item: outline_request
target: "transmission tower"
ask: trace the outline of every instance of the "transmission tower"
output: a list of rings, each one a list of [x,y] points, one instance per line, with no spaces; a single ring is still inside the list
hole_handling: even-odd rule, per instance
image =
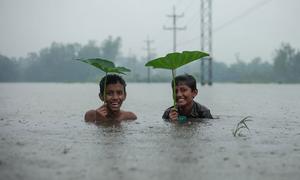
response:
[[[213,61],[212,54],[212,0],[201,0],[200,8],[201,24],[200,22],[201,36],[201,50],[205,52],[207,52],[211,55],[209,57],[205,57],[201,62],[201,73],[200,77],[201,81],[201,85],[205,85],[207,83],[208,85],[212,85],[212,59]],[[208,79],[206,79],[205,74],[208,73]],[[209,67],[205,68],[207,65],[207,60],[208,62],[208,66]]]

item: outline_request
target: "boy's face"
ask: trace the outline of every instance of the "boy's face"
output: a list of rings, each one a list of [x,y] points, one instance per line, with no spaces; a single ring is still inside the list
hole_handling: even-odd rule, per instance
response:
[[[106,100],[107,108],[111,110],[112,111],[119,111],[123,102],[126,98],[126,95],[124,91],[124,86],[118,82],[115,84],[108,84],[106,87]],[[103,100],[102,97],[101,100]]]
[[[179,107],[182,107],[187,106],[192,104],[193,102],[194,97],[196,96],[198,92],[197,90],[193,90],[188,86],[184,84],[178,84],[176,87],[176,102]]]

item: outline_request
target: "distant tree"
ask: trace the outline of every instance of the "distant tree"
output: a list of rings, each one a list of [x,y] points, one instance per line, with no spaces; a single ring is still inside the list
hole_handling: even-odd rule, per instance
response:
[[[88,44],[82,47],[80,46],[78,51],[77,52],[77,56],[80,58],[91,58],[100,57],[100,47],[96,45],[96,41],[89,41]]]
[[[147,69],[144,65],[148,59],[143,58],[139,58],[135,55],[122,56],[120,49],[121,47],[121,37],[114,38],[110,36],[102,42],[99,47],[95,41],[89,41],[87,44],[83,45],[77,43],[65,44],[53,42],[50,46],[42,49],[37,53],[28,53],[26,57],[14,58],[9,58],[0,54],[0,81],[35,81],[62,82],[89,81],[98,82],[103,75],[99,70],[91,66],[87,66],[74,59],[80,58],[90,58],[99,57],[113,60],[119,66],[125,66],[132,70],[125,78],[129,81],[134,82],[147,82]],[[300,52],[287,43],[282,43],[279,48],[275,50],[275,54],[273,59],[273,63],[264,62],[261,58],[257,57],[248,63],[243,61],[237,57],[237,62],[230,65],[214,60],[213,63],[213,78],[215,82],[244,82],[242,83],[255,82],[262,83],[269,82],[300,83]],[[178,70],[177,74],[188,73],[194,75],[199,82],[200,72],[200,62],[195,62]],[[151,82],[170,82],[170,76],[168,72],[157,70],[151,70]]]
[[[282,43],[280,48],[275,51],[274,64],[273,69],[275,77],[279,82],[287,82],[291,83],[296,82],[300,82],[299,74],[300,68],[300,52],[291,47],[290,44],[286,43]]]
[[[29,52],[26,57],[22,57],[18,58],[17,62],[18,62],[19,67],[18,72],[19,70],[19,81],[30,81],[30,79],[34,79],[30,76],[32,76],[34,77],[31,72],[33,64],[39,63],[39,54],[38,54],[34,52]]]
[[[255,57],[251,62],[247,64],[248,74],[247,80],[250,82],[260,82],[258,83],[271,82],[272,80],[272,72],[273,66],[267,62],[263,62],[260,57]]]
[[[213,77],[214,81],[221,82],[225,82],[230,81],[229,75],[229,71],[228,67],[225,63],[214,61],[213,62]]]
[[[121,39],[122,38],[118,37],[114,39],[110,36],[102,43],[101,50],[101,57],[104,58],[114,61],[119,54],[120,53],[121,43]]]
[[[236,82],[247,82],[247,78],[248,74],[247,64],[244,62],[240,60],[237,60],[237,62],[233,64],[230,65],[228,70],[229,74],[229,77],[231,81]]]
[[[118,64],[120,66],[125,66],[132,70],[131,71],[131,72],[126,75],[128,76],[124,77],[127,81],[136,82],[142,81],[146,81],[145,76],[146,78],[146,68],[142,62],[138,60],[138,58],[134,55],[130,55],[132,56],[124,57],[122,56],[118,58],[117,62],[115,63]]]
[[[298,51],[293,57],[291,64],[291,70],[293,73],[293,81],[299,83],[300,81],[300,52]]]
[[[0,82],[3,82],[16,81],[18,77],[17,66],[16,68],[17,64],[16,62],[11,60],[7,57],[0,54]]]
[[[274,74],[276,79],[281,82],[285,82],[288,78],[287,77],[288,75],[289,65],[291,57],[294,53],[294,51],[289,44],[282,44],[280,48],[275,51],[274,64],[273,69],[274,67]]]

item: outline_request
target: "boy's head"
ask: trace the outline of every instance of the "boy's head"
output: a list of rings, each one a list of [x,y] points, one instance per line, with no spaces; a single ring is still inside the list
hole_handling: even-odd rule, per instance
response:
[[[177,104],[179,107],[191,105],[193,102],[194,97],[197,95],[198,91],[196,85],[196,81],[194,77],[188,74],[183,74],[185,75],[180,75],[175,77],[175,81],[176,89],[175,88],[176,94],[176,100]],[[173,87],[173,80],[172,82],[172,89]]]
[[[120,110],[122,103],[126,98],[126,84],[124,80],[121,76],[114,74],[108,74],[108,75],[103,77],[100,82],[99,85],[100,87],[100,91],[99,96],[102,101],[104,101],[104,94],[105,96],[105,100],[107,104],[107,106],[110,110],[115,111]],[[104,86],[106,80],[106,93],[104,93]]]
[[[185,75],[180,75],[175,77],[175,84],[176,86],[180,85],[184,85],[188,86],[191,90],[197,90],[196,84],[196,80],[193,76],[188,74],[183,74]],[[172,85],[173,88],[173,80],[171,85]]]

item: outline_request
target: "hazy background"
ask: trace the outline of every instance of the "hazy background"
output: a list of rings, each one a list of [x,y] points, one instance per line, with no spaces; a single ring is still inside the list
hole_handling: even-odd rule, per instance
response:
[[[77,58],[85,58],[98,56],[113,59],[118,65],[125,65],[133,69],[132,77],[127,78],[133,81],[143,81],[147,79],[144,75],[145,70],[143,66],[147,60],[146,43],[147,36],[152,41],[151,46],[152,58],[164,55],[173,51],[173,36],[172,31],[163,30],[163,26],[172,27],[172,19],[166,16],[172,13],[172,7],[176,6],[176,14],[184,13],[184,17],[177,19],[177,27],[188,27],[183,31],[177,31],[177,50],[200,50],[200,0],[99,0],[28,0],[24,1],[12,0],[0,0],[0,65],[3,72],[0,76],[0,81],[78,81],[95,80],[97,73],[83,65],[70,65],[70,60]],[[300,15],[300,0],[213,0],[213,47],[214,67],[213,76],[216,81],[253,82],[300,82],[299,78],[291,80],[296,74],[289,71],[300,71],[300,55],[299,51],[300,43],[300,25],[297,20]],[[52,70],[44,70],[51,67],[62,72],[83,71],[77,78],[66,78],[66,76]],[[181,70],[199,76],[200,66],[193,64]],[[163,81],[169,79],[162,74],[167,73],[154,70],[153,75],[158,71],[159,77],[153,77],[154,81]],[[9,67],[17,66],[14,71],[8,72]],[[268,77],[252,77],[258,74],[263,74]],[[18,73],[17,78],[6,78]],[[247,75],[240,74],[251,69]],[[46,77],[37,77],[37,74],[42,74]],[[278,73],[280,78],[273,75]],[[288,75],[290,78],[281,78]],[[280,75],[279,71],[284,71]],[[53,74],[57,75],[54,79]]]
[[[178,19],[178,27],[187,26],[187,30],[178,32],[178,51],[200,49],[199,0],[38,0],[0,0],[0,175],[1,179],[23,179],[28,180],[43,179],[111,179],[150,180],[204,179],[271,179],[299,179],[300,171],[299,155],[300,149],[300,84],[282,84],[286,83],[300,83],[300,38],[299,32],[300,0],[213,0],[213,56],[213,86],[198,86],[199,92],[194,100],[208,107],[217,119],[180,126],[162,121],[161,116],[165,109],[173,103],[170,82],[172,72],[164,70],[151,70],[151,82],[169,82],[167,83],[134,83],[147,81],[146,54],[144,40],[148,37],[154,41],[151,45],[153,58],[171,52],[173,43],[172,32],[163,30],[163,26],[171,27],[173,21],[165,15],[172,13],[172,6],[176,5],[178,14],[184,13],[185,17]],[[86,111],[100,106],[97,83],[103,75],[98,69],[73,59],[99,57],[108,59],[133,70],[124,77],[128,83],[126,102],[122,105],[122,109],[135,112],[138,117],[136,122],[122,123],[118,126],[102,126],[86,125],[83,120]],[[246,116],[251,116],[250,131],[242,131],[242,137],[234,137],[231,132],[238,122]],[[200,67],[200,60],[178,69],[177,74],[187,72],[195,76],[199,83]],[[94,82],[92,83],[55,83],[57,82]],[[25,83],[3,83],[5,82],[27,82]]]
[[[200,0],[103,0],[28,0],[24,1],[16,0],[0,0],[0,23],[1,28],[0,35],[0,53],[9,56],[24,56],[29,52],[33,52],[50,45],[53,41],[64,43],[86,43],[90,40],[102,41],[109,36],[120,36],[122,40],[122,51],[125,55],[132,54],[139,56],[146,56],[144,40],[148,37],[155,41],[152,45],[156,54],[161,57],[172,50],[172,31],[163,30],[163,25],[172,26],[172,20],[165,15],[172,13],[172,6],[175,5],[177,14],[184,13],[184,17],[178,19],[178,27],[187,26],[187,30],[178,32],[178,50],[195,49],[200,49]],[[282,42],[289,42],[292,46],[300,47],[300,25],[297,21],[297,17],[300,17],[300,0],[213,0],[213,27],[214,31],[213,38],[213,49],[215,58],[227,63],[235,62],[235,54],[239,53],[240,58],[247,60],[259,56],[269,61],[274,50]]]

